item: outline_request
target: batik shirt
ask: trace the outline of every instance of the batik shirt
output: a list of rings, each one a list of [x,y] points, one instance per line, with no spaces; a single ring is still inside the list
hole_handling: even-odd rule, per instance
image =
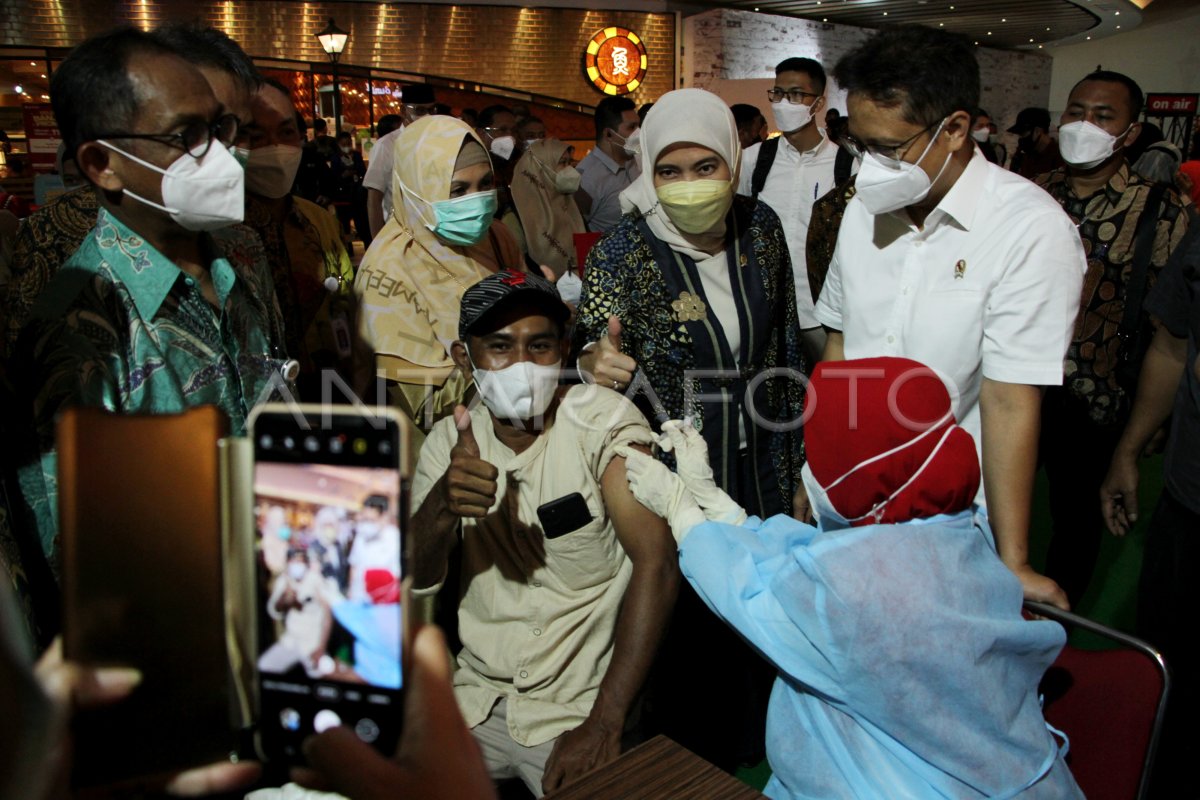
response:
[[[0,304],[0,317],[4,320],[0,346],[4,355],[11,355],[21,330],[36,300],[66,260],[74,254],[96,222],[99,205],[95,191],[89,184],[59,196],[24,220],[16,236],[11,264],[12,275]]]
[[[706,439],[717,482],[747,508],[789,511],[804,459],[801,427],[806,366],[800,353],[794,287],[787,244],[777,215],[764,203],[737,196],[730,216],[727,249],[741,335],[739,355],[730,352],[724,330],[711,312],[693,262],[685,258],[678,262],[633,213],[625,216],[589,252],[575,331],[575,352],[605,335],[610,314],[622,321],[622,350],[637,361],[639,373],[626,393],[642,409],[654,427],[691,412]],[[742,454],[752,458],[761,481],[752,487],[737,485],[738,460]],[[746,425],[747,441],[739,454],[739,418]],[[736,369],[737,378],[710,377],[711,371]]]
[[[350,258],[342,242],[340,226],[334,216],[319,206],[302,198],[292,197],[290,206],[281,223],[274,223],[266,206],[253,196],[247,196],[245,224],[257,233],[263,244],[284,321],[286,353],[300,363],[300,390],[306,400],[320,401],[320,369],[334,369],[349,383],[351,370],[352,294],[354,275]],[[334,278],[338,283],[332,291],[326,285],[327,278]]]
[[[1131,403],[1117,382],[1115,369],[1120,357],[1121,340],[1117,333],[1125,312],[1125,300],[1132,273],[1137,227],[1152,185],[1122,165],[1102,190],[1080,199],[1071,188],[1064,168],[1039,176],[1038,183],[1056,199],[1077,225],[1087,259],[1081,305],[1073,336],[1064,361],[1064,384],[1071,393],[1087,403],[1090,420],[1103,426],[1121,423]],[[1161,201],[1147,278],[1147,295],[1170,256],[1185,234],[1189,220],[1175,191],[1168,188]]]
[[[249,229],[235,225],[204,238],[219,309],[207,302],[193,279],[115,217],[101,209],[94,229],[47,287],[33,309],[13,358],[13,379],[33,415],[34,453],[18,468],[21,488],[35,520],[43,548],[57,569],[57,482],[54,440],[56,415],[68,406],[100,407],[119,413],[177,413],[198,405],[215,405],[227,415],[232,433],[242,434],[250,409],[279,385],[285,360],[281,322],[261,244]]]

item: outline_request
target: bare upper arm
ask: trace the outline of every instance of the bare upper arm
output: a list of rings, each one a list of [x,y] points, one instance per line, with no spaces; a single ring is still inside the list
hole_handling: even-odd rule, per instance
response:
[[[640,503],[633,495],[628,486],[624,457],[617,456],[610,461],[601,478],[602,495],[606,510],[613,523],[618,539],[631,560],[636,563],[639,559],[675,561],[676,545],[666,521],[656,515]],[[631,445],[636,449],[649,453],[649,449],[641,445]]]

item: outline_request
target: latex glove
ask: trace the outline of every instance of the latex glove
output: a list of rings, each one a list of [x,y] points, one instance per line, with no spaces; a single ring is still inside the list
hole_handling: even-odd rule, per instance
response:
[[[713,472],[709,462],[707,444],[700,432],[692,424],[689,417],[682,420],[670,420],[662,424],[663,433],[658,442],[663,451],[675,453],[677,474],[695,498],[708,519],[731,524],[741,524],[747,516],[743,508],[716,484]]]
[[[637,500],[650,510],[667,521],[677,542],[681,542],[693,527],[705,521],[705,515],[683,482],[663,464],[651,456],[627,446],[621,446],[615,451],[625,458],[626,476],[632,493]]]

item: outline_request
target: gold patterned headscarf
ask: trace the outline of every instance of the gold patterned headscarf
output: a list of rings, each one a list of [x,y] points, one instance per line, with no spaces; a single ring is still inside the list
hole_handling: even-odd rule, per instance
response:
[[[463,247],[445,244],[430,230],[437,218],[431,204],[448,199],[456,161],[466,142],[483,143],[470,127],[454,117],[436,115],[423,118],[406,127],[394,144],[393,198],[397,198],[392,215],[363,258],[354,285],[359,304],[357,328],[365,346],[373,349],[375,372],[382,377],[406,383],[421,383],[428,376],[440,384],[454,367],[449,355],[450,344],[456,339],[461,297],[467,287],[503,267],[522,268],[521,255],[514,239],[502,223],[494,221],[487,236],[477,245]],[[409,377],[419,372],[424,367],[423,377]]]
[[[573,196],[558,192],[555,185],[556,167],[569,145],[557,139],[544,139],[532,144],[516,165],[511,190],[531,258],[540,265],[550,266],[559,276],[568,268],[578,267],[573,235],[584,232],[586,228]]]

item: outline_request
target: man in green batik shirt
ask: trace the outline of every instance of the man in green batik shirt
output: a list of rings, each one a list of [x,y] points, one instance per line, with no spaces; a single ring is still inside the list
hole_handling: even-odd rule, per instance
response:
[[[244,173],[228,148],[237,136],[238,120],[219,103],[202,74],[156,39],[133,28],[92,38],[75,49],[54,74],[50,92],[58,125],[83,174],[96,189],[101,205],[96,225],[40,296],[20,337],[12,365],[14,382],[32,414],[37,453],[19,467],[19,481],[52,567],[58,562],[55,416],[67,406],[103,407],[119,413],[176,413],[197,405],[215,404],[228,416],[233,433],[242,433],[249,412],[286,370],[281,319],[260,241],[238,223],[243,215]]]

